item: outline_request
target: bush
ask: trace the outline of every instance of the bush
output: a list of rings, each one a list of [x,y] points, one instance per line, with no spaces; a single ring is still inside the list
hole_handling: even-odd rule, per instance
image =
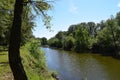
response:
[[[24,45],[26,46],[22,46],[21,51],[22,61],[26,72],[28,77],[28,80],[53,80],[53,78],[52,78],[50,73],[48,72],[47,67],[45,61],[45,57],[44,53],[40,48],[38,44],[39,44],[39,41],[35,40],[32,40],[32,42],[28,42]]]

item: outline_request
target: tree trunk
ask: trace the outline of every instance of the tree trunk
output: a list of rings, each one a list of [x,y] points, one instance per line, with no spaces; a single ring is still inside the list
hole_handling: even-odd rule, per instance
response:
[[[10,38],[9,49],[9,61],[10,67],[13,73],[14,79],[17,80],[27,80],[27,77],[22,64],[21,61],[20,54],[20,50],[21,36],[21,28],[22,18],[23,4],[23,0],[16,0],[14,10],[14,18],[12,27],[11,32]]]

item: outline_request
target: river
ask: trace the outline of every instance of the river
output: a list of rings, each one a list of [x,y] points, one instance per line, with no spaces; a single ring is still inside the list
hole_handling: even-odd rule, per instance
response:
[[[42,48],[45,53],[47,63],[49,70],[53,70],[57,72],[58,73],[60,78],[63,80],[120,80],[120,60],[115,59],[109,56],[103,56],[99,54],[95,54],[85,53],[87,54],[81,53],[76,53],[71,51],[67,51],[55,49],[47,48]]]

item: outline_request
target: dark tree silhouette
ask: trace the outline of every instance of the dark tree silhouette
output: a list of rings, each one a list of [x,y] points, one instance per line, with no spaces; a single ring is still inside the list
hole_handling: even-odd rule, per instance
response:
[[[21,27],[22,19],[23,5],[23,0],[17,0],[15,1],[14,12],[14,17],[13,24],[11,30],[10,38],[9,49],[9,61],[10,67],[13,73],[14,79],[17,80],[27,80],[27,77],[22,64],[21,61],[20,55],[20,51],[18,50],[20,50],[21,36]]]
[[[21,35],[21,29],[22,21],[23,5],[25,5],[29,3],[33,6],[33,8],[38,15],[40,13],[43,17],[44,21],[42,22],[44,22],[46,27],[49,28],[50,26],[50,20],[51,20],[49,16],[46,14],[44,12],[50,9],[51,9],[52,6],[48,3],[53,1],[39,0],[41,1],[27,0],[26,1],[25,3],[24,0],[15,0],[14,13],[13,25],[12,25],[10,37],[9,50],[9,61],[10,67],[13,73],[14,79],[17,80],[27,80],[27,77],[22,64],[21,62],[20,51]]]

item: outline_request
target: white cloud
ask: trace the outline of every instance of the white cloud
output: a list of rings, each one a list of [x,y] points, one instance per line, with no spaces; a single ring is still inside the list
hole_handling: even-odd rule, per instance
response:
[[[117,6],[120,8],[120,1]]]
[[[70,1],[70,6],[69,11],[74,14],[78,14],[79,13],[77,5],[75,5],[75,1],[71,0]]]
[[[73,6],[70,7],[70,12],[73,13],[77,14],[78,12],[78,7],[73,5]]]

